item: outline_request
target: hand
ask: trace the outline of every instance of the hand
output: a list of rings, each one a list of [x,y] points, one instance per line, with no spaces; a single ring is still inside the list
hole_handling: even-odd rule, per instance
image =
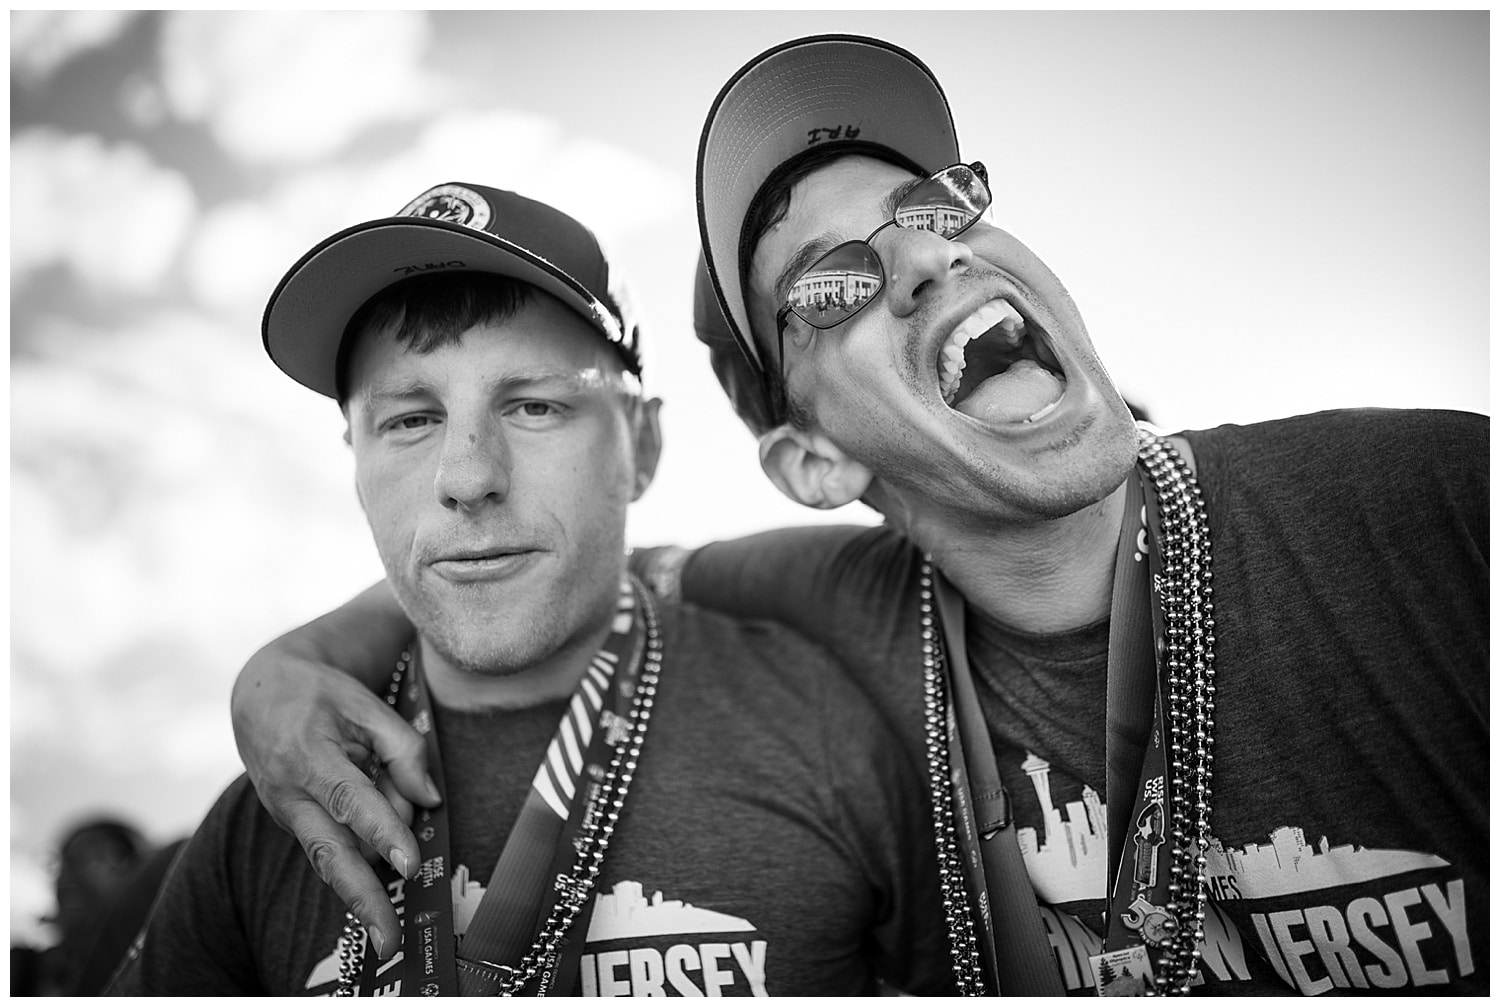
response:
[[[425,741],[383,700],[355,678],[324,662],[299,635],[305,627],[270,643],[254,655],[237,678],[230,702],[237,747],[263,805],[280,825],[297,837],[320,879],[329,884],[370,933],[371,944],[383,960],[400,948],[400,932],[394,908],[360,846],[378,851],[406,878],[420,862],[416,841],[409,828],[413,804],[431,807],[441,800],[425,768]],[[384,764],[382,787],[391,787],[402,798],[398,812],[363,772],[373,758]]]

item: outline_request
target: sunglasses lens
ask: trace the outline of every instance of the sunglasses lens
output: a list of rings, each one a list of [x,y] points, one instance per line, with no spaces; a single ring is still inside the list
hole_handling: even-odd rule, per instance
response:
[[[932,231],[945,238],[952,237],[973,223],[990,204],[989,188],[973,170],[960,165],[948,169],[923,182],[908,194],[897,209],[895,220],[900,227]]]
[[[840,323],[855,313],[878,294],[883,283],[883,273],[879,261],[872,248],[864,242],[848,242],[835,248],[816,261],[793,285],[787,297],[787,304],[808,324],[818,328],[826,328]]]

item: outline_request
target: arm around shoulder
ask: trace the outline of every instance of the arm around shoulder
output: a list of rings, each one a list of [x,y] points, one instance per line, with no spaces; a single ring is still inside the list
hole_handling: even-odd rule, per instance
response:
[[[418,858],[417,844],[402,816],[411,805],[392,806],[364,773],[372,757],[382,762],[398,795],[413,804],[432,806],[439,800],[426,771],[424,740],[373,691],[383,685],[414,631],[383,581],[334,611],[280,637],[255,654],[238,676],[232,693],[231,710],[236,743],[257,794],[274,820],[298,838],[318,873],[371,930],[378,949],[397,932],[394,912],[359,845],[362,840],[405,875]]]

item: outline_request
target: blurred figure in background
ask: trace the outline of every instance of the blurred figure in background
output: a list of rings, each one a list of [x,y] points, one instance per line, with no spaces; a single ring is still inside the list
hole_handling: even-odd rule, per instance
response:
[[[11,995],[98,995],[144,921],[156,891],[181,840],[157,848],[135,827],[116,817],[90,818],[66,831],[57,848],[56,914],[43,920],[58,931],[58,943],[44,949],[17,945],[11,949]]]

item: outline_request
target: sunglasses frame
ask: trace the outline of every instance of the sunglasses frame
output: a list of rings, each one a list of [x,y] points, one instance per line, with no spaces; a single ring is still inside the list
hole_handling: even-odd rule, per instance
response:
[[[879,284],[871,295],[851,312],[836,321],[821,324],[805,317],[790,303],[790,295],[776,315],[778,365],[784,385],[785,375],[784,336],[790,314],[794,314],[811,327],[822,330],[837,326],[851,319],[877,298],[883,290],[886,279],[883,261],[871,242],[883,230],[892,226],[901,227],[893,213],[892,218],[879,225],[863,240],[856,239],[841,243],[821,256],[793,281],[792,288],[826,259],[842,249],[852,246],[863,246],[869,249],[879,271]],[[992,204],[993,195],[990,189],[987,170],[981,161],[966,164],[958,162],[937,170],[928,175],[924,182],[932,182],[956,168],[963,168],[972,172],[982,184],[986,198],[984,204],[966,224],[946,236],[944,240],[951,240],[963,233],[982,217]],[[899,212],[902,204],[895,208]]]

